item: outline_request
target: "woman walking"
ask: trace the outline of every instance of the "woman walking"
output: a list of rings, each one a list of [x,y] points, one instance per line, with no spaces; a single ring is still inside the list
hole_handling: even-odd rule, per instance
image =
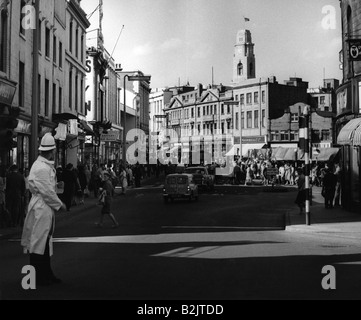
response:
[[[113,228],[115,228],[119,227],[119,224],[112,213],[111,214],[111,209],[112,199],[114,192],[114,188],[111,182],[111,176],[109,172],[108,171],[104,171],[104,179],[103,186],[99,191],[104,194],[104,201],[102,204],[102,208],[101,212],[100,221],[95,225],[98,227],[102,228],[103,226],[103,220],[106,215],[110,217],[113,222]]]

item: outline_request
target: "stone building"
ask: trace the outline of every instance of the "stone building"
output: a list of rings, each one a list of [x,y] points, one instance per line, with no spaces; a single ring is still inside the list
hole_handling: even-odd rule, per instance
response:
[[[76,165],[81,159],[81,144],[83,131],[78,118],[85,113],[84,102],[85,53],[85,33],[89,25],[85,12],[81,9],[79,0],[39,0],[40,12],[38,22],[36,18],[34,6],[26,1],[7,1],[1,0],[0,6],[1,26],[2,35],[0,40],[2,53],[0,67],[0,77],[11,83],[17,90],[10,105],[20,108],[21,112],[18,118],[18,125],[15,129],[17,147],[2,153],[2,158],[6,165],[16,163],[22,169],[30,167],[30,149],[37,150],[38,145],[32,146],[30,137],[32,132],[31,125],[33,113],[38,114],[38,137],[39,141],[45,133],[52,132],[55,136],[59,149],[57,157],[57,164],[64,165],[70,162]],[[39,67],[34,77],[33,62],[34,42],[35,32],[38,36],[38,51],[36,55]],[[36,93],[39,103],[35,106],[32,98]],[[34,93],[34,82],[37,78],[38,90]]]
[[[349,210],[360,210],[360,206],[361,192],[360,188],[361,170],[361,109],[361,10],[361,2],[357,0],[340,0],[341,12],[342,34],[342,50],[340,53],[340,62],[342,63],[343,77],[342,81],[337,91],[337,104],[336,131],[338,135],[337,142],[342,148],[342,160],[341,162],[343,171],[342,178],[342,205]]]

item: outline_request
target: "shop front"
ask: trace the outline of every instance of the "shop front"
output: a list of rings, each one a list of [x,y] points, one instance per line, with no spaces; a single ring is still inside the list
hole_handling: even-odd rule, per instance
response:
[[[348,210],[353,211],[360,211],[360,201],[361,197],[360,188],[360,179],[361,175],[360,160],[361,134],[361,118],[354,118],[349,121],[340,131],[336,142],[341,146],[341,163],[343,172],[342,175],[342,206]]]
[[[12,106],[13,101],[16,91],[16,83],[10,81],[1,77],[0,78],[0,116],[5,116],[10,113],[8,112]],[[11,149],[5,148],[0,148],[0,166],[6,167],[12,164],[12,154]],[[0,131],[3,129],[8,129],[1,126]],[[11,128],[12,130],[15,128]]]

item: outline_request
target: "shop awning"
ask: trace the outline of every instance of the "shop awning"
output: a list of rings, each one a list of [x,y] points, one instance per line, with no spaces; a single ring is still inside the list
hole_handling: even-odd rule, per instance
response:
[[[242,156],[244,157],[248,157],[249,155],[249,151],[252,150],[256,150],[263,149],[267,148],[267,144],[263,143],[259,143],[261,144],[243,144],[242,147]]]
[[[353,146],[361,146],[361,124],[355,131],[354,133],[353,142]]]
[[[321,151],[320,152],[319,154],[313,157],[314,159],[314,160],[327,162],[328,161],[332,161],[337,155],[340,149],[338,148],[322,148],[317,150]]]
[[[296,160],[296,155],[295,148],[287,148],[279,147],[272,150],[272,154],[271,159],[277,161],[294,161],[298,160],[299,161],[303,159],[304,154],[301,149],[297,149],[297,158]]]
[[[80,120],[79,125],[80,128],[88,135],[94,135],[94,131],[92,129],[88,124],[86,121],[82,120]]]
[[[59,113],[57,114],[53,114],[52,117],[53,122],[64,121],[75,120],[79,120],[77,116],[71,113]]]
[[[357,119],[353,119],[346,124],[341,130],[339,134],[337,139],[337,143],[340,145],[352,145],[355,131],[358,129],[361,124],[361,118],[355,118]]]

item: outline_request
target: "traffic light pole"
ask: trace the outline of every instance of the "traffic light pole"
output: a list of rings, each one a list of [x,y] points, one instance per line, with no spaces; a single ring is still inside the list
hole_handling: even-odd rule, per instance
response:
[[[30,155],[30,167],[36,161],[38,154],[38,125],[39,103],[39,99],[38,95],[39,89],[38,77],[39,71],[39,53],[38,55],[39,47],[39,31],[37,26],[33,31],[33,71],[32,108],[31,132]],[[39,21],[39,4],[40,0],[35,0],[34,6],[35,10],[35,14],[36,16],[35,21]]]

